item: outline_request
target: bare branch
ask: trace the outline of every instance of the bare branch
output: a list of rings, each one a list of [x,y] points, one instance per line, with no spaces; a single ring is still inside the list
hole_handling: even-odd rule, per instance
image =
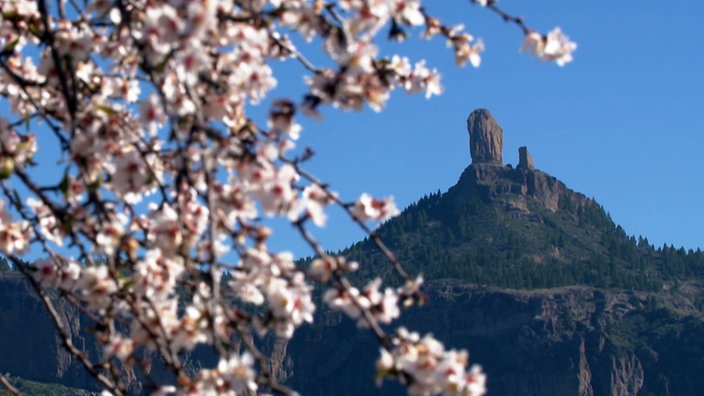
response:
[[[8,380],[3,374],[0,374],[0,384],[1,384],[13,395],[19,396],[21,394]]]

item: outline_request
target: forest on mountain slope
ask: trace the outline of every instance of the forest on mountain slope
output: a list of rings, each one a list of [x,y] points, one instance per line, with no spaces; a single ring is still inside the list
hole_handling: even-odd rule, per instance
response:
[[[377,232],[396,254],[410,274],[422,273],[428,279],[453,278],[477,285],[516,289],[535,289],[577,285],[645,291],[675,290],[685,283],[698,282],[704,275],[704,253],[699,249],[694,250],[665,245],[656,248],[643,237],[628,236],[622,227],[615,225],[608,213],[592,199],[577,204],[568,198],[561,200],[559,209],[554,212],[528,199],[529,215],[515,215],[510,208],[475,197],[463,201],[459,207],[450,204],[449,199],[439,191],[425,196],[405,209],[401,215],[382,225]],[[393,277],[387,270],[383,258],[368,238],[339,253],[363,263],[362,272],[366,278],[379,272],[392,281]]]

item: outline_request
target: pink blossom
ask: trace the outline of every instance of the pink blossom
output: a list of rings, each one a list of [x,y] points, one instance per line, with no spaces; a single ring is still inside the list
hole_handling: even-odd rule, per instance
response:
[[[22,254],[26,252],[29,247],[30,240],[33,235],[32,229],[27,221],[13,222],[11,214],[6,211],[5,207],[6,203],[0,200],[0,252],[7,254]]]
[[[399,212],[394,203],[392,197],[388,197],[383,200],[379,200],[372,197],[365,193],[360,196],[360,197],[355,204],[353,211],[354,216],[361,221],[373,220],[378,221],[383,221],[395,216],[398,215]]]
[[[64,234],[62,226],[58,222],[52,211],[47,206],[37,199],[31,198],[27,198],[27,205],[34,211],[39,223],[39,228],[43,236],[48,240],[54,243],[58,246],[62,246],[63,242]]]
[[[521,51],[529,51],[532,55],[540,57],[541,60],[550,61],[555,61],[560,67],[565,64],[571,62],[573,58],[572,53],[577,49],[577,44],[570,41],[568,37],[558,27],[549,32],[547,36],[543,36],[536,32],[531,31],[526,34]]]
[[[160,104],[157,95],[151,94],[147,100],[140,102],[140,120],[143,126],[150,134],[154,135],[159,127],[163,125],[166,119],[166,117]]]

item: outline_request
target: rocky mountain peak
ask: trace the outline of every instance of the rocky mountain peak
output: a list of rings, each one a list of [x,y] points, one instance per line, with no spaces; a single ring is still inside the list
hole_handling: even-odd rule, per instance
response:
[[[482,163],[486,163],[502,165],[503,132],[497,121],[493,117],[488,109],[477,109],[470,114],[467,120],[467,128],[470,139],[470,153],[473,164]]]
[[[561,201],[584,202],[586,197],[569,189],[561,182],[554,177],[535,168],[534,162],[527,148],[523,146],[518,149],[519,159],[518,165],[514,168],[510,165],[502,166],[503,130],[488,109],[477,109],[470,114],[467,120],[467,126],[470,137],[470,151],[472,162],[462,175],[458,184],[455,188],[459,190],[467,190],[467,195],[480,197],[486,202],[497,200],[509,200],[508,205],[523,208],[527,207],[526,199],[530,197],[543,206],[553,212],[557,211]]]
[[[519,148],[519,162],[517,167],[520,169],[530,170],[534,170],[535,166],[532,157],[528,151],[527,147],[523,146]]]

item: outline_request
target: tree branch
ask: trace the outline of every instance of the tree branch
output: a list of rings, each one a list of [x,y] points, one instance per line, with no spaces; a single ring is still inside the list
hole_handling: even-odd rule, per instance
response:
[[[8,256],[16,268],[25,275],[30,284],[41,300],[54,323],[55,327],[59,333],[62,344],[67,351],[76,359],[80,362],[90,375],[103,385],[104,387],[117,395],[123,395],[124,391],[119,384],[115,384],[103,374],[98,371],[90,360],[86,356],[85,352],[79,350],[73,345],[70,334],[64,325],[59,315],[50,299],[45,292],[34,278],[31,269],[24,264],[21,260],[14,256]]]

